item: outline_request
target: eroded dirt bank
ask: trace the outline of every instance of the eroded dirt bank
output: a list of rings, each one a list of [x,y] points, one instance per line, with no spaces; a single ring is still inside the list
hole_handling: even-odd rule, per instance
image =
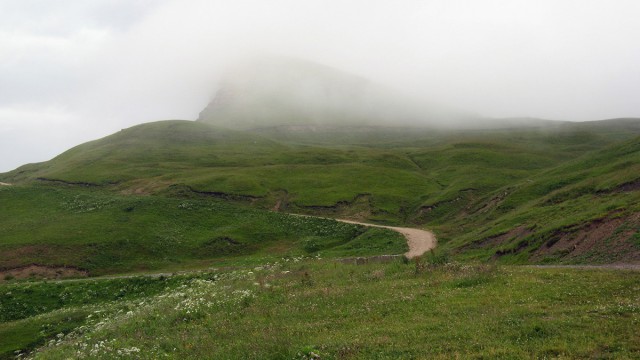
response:
[[[64,267],[46,266],[34,264],[0,271],[0,281],[14,279],[55,279],[78,278],[88,277],[88,273],[87,271],[71,267]]]

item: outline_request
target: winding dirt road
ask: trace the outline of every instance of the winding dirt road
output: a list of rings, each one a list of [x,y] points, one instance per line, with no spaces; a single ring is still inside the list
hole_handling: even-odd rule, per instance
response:
[[[342,219],[334,219],[344,223],[354,224],[371,227],[383,228],[395,231],[403,235],[407,240],[409,251],[404,255],[409,259],[423,255],[426,252],[436,247],[437,243],[437,240],[435,236],[432,232],[424,230],[411,228],[387,226],[365,223]]]
[[[345,223],[360,225],[370,227],[383,228],[398,232],[406,238],[409,249],[410,250],[403,255],[410,259],[420,256],[437,246],[437,240],[435,235],[430,231],[412,228],[398,227],[359,222],[350,220],[299,214],[288,213],[288,215],[326,219],[333,220]]]

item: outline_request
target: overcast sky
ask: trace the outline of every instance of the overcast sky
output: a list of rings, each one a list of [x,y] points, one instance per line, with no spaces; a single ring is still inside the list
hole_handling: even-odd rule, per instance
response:
[[[292,56],[327,64],[424,97],[429,100],[494,117],[525,116],[570,120],[587,120],[640,115],[640,0],[441,0],[437,1],[313,0],[157,0],[0,0],[0,173],[26,163],[47,160],[70,147],[143,122],[164,119],[195,119],[213,95],[223,65],[253,52]]]

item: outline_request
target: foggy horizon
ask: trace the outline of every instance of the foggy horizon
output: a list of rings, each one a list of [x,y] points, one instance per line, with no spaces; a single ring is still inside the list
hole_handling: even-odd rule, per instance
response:
[[[410,97],[490,118],[528,117],[555,120],[581,121],[640,116],[640,66],[640,48],[635,38],[640,32],[640,3],[633,1],[495,1],[409,1],[396,4],[380,1],[327,2],[321,1],[298,2],[283,0],[266,3],[252,0],[236,1],[111,1],[105,0],[56,2],[8,0],[0,3],[0,149],[4,155],[0,163],[0,173],[27,163],[45,161],[74,146],[144,122],[168,119],[195,120],[213,97],[226,68],[241,59],[266,56],[300,59],[323,65],[380,84]]]

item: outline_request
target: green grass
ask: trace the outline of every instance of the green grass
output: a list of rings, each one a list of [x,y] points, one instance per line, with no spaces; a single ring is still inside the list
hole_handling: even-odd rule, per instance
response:
[[[169,274],[161,276],[89,280],[51,281],[30,282],[16,281],[0,284],[0,359],[9,358],[17,350],[29,349],[45,344],[46,340],[59,338],[58,334],[66,334],[84,325],[93,317],[100,318],[102,305],[107,307],[122,303],[131,304],[140,299],[146,299],[176,288],[195,278],[207,279],[212,278],[210,274],[193,273],[186,275],[175,275]]]
[[[264,358],[309,359],[312,352],[324,359],[487,358],[637,358],[640,354],[637,329],[640,319],[637,297],[640,273],[602,270],[548,269],[448,263],[417,271],[413,263],[372,264],[361,266],[345,265],[323,260],[304,260],[274,263],[256,268],[181,278],[181,284],[168,286],[166,291],[134,299],[124,299],[89,305],[75,305],[21,321],[31,321],[31,327],[55,324],[56,319],[71,314],[87,314],[74,330],[64,330],[60,336],[31,335],[54,340],[35,353],[35,358],[58,359],[87,356],[91,358],[127,358],[127,352],[141,358]],[[36,288],[47,284],[27,283],[11,285]],[[21,344],[34,343],[27,334],[23,334]],[[0,324],[0,329],[11,329],[16,322]]]
[[[634,139],[570,161],[498,190],[471,207],[464,219],[450,222],[471,229],[462,234],[453,232],[455,239],[445,247],[453,248],[462,246],[476,239],[481,239],[505,232],[517,227],[531,228],[531,234],[517,240],[531,243],[526,251],[532,251],[547,241],[554,232],[577,228],[592,221],[614,217],[627,216],[640,212],[640,192],[633,190],[628,191],[622,190],[622,185],[638,181],[640,172],[640,141]],[[465,255],[481,259],[492,258],[497,248],[484,248],[477,251],[467,251]],[[527,258],[518,258],[519,253],[514,257],[507,256],[504,260],[521,262]],[[514,248],[518,246],[514,241],[504,246]],[[616,258],[609,258],[604,262],[613,262]],[[446,234],[446,226],[441,228]]]
[[[232,131],[189,121],[161,121],[137,126],[72,149],[44,164],[32,164],[0,176],[4,182],[26,182],[41,178],[99,185],[114,191],[157,194],[176,184],[188,185],[196,190],[259,197],[259,203],[266,207],[274,206],[280,193],[287,191],[289,210],[298,211],[315,206],[329,206],[351,201],[363,193],[371,196],[369,218],[397,223],[406,222],[423,206],[440,204],[453,201],[464,191],[472,190],[475,198],[481,198],[496,190],[527,179],[542,171],[614,142],[621,135],[598,134],[582,130],[535,130],[519,129],[513,130],[444,132],[416,129],[372,129],[350,133],[348,129],[339,135],[320,132],[312,136],[304,133],[276,134]]]
[[[606,127],[598,122],[526,129],[447,131],[395,128],[308,132],[239,132],[188,121],[164,121],[140,125],[77,147],[46,163],[28,165],[0,176],[0,181],[26,186],[25,190],[0,191],[0,223],[6,231],[0,238],[0,247],[11,251],[17,244],[41,246],[19,256],[30,262],[51,264],[55,257],[59,263],[83,267],[98,273],[207,265],[214,258],[300,251],[315,233],[293,227],[288,230],[270,228],[272,224],[283,224],[282,216],[258,212],[279,206],[281,212],[313,214],[328,217],[347,217],[385,224],[427,227],[436,231],[441,246],[464,258],[487,260],[500,251],[518,250],[501,258],[507,262],[523,262],[555,232],[619,213],[633,214],[639,210],[639,191],[618,191],[620,185],[638,180],[640,157],[637,120],[619,120]],[[494,248],[469,249],[466,245],[520,227],[531,229],[526,249],[520,247],[518,239]],[[338,246],[357,235],[340,234],[328,243]],[[3,267],[14,266],[5,255],[0,261]],[[204,195],[227,202],[203,200]],[[379,251],[398,251],[384,246]],[[544,261],[563,261],[559,256]],[[343,248],[350,255],[358,250]],[[40,178],[70,183],[44,181]]]
[[[78,267],[94,275],[205,269],[201,272],[159,277],[95,278],[64,281],[23,281],[10,278],[0,284],[0,358],[12,358],[20,349],[42,359],[91,358],[259,358],[310,359],[316,354],[324,359],[419,358],[639,358],[639,272],[528,268],[505,265],[515,263],[614,262],[639,249],[637,214],[640,210],[640,193],[634,186],[640,172],[640,153],[637,122],[621,120],[606,128],[598,123],[560,126],[553,128],[463,131],[456,132],[397,129],[307,133],[238,132],[187,121],[169,121],[141,125],[75,148],[46,163],[27,165],[0,177],[14,186],[0,186],[0,269],[10,269],[31,264]],[[282,211],[332,217],[347,217],[385,224],[398,224],[433,229],[440,246],[425,262],[350,266],[327,259],[405,253],[407,241],[394,231],[339,223],[334,220],[286,215]],[[575,233],[592,222],[620,219],[620,225],[600,241],[608,246],[576,258],[559,252],[535,258],[536,251],[557,241],[557,232]],[[522,228],[524,233],[484,247],[481,241]],[[623,255],[611,249],[622,241],[629,241]],[[268,211],[278,205],[280,212]]]
[[[407,250],[406,241],[398,234],[389,230],[369,229],[362,226],[342,223],[327,219],[295,216],[246,207],[211,198],[172,198],[157,196],[124,196],[96,190],[83,190],[36,186],[14,186],[0,188],[0,226],[3,230],[0,246],[0,265],[7,269],[31,264],[78,267],[89,271],[91,275],[165,269],[202,267],[247,261],[262,261],[266,258],[307,254],[329,251],[335,256],[347,256],[359,249],[366,255],[403,253]],[[308,242],[315,242],[317,246],[309,247]]]
[[[142,297],[155,295],[169,288],[174,287],[184,281],[185,277],[168,275],[164,276],[124,278],[92,280],[56,281],[25,282],[21,281],[16,281],[2,285],[3,292],[0,301],[0,322],[8,322],[23,319],[62,308],[90,304],[98,304],[110,301],[136,299]]]

